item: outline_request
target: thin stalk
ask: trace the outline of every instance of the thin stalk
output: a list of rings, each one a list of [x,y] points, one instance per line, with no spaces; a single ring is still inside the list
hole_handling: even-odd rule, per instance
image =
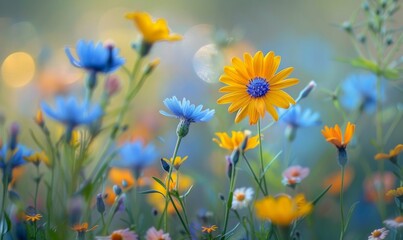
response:
[[[248,206],[249,219],[250,227],[250,228],[252,239],[256,239],[256,236],[254,224],[254,220],[252,211],[251,206]]]
[[[174,200],[173,200],[171,195],[169,194],[168,194],[170,201],[171,201],[174,208],[183,226],[185,230],[189,237],[191,235],[187,225],[184,220],[179,211],[175,203],[174,204]]]
[[[40,175],[39,169],[39,165],[37,165],[36,168],[36,174],[37,176],[35,189],[34,202],[34,206],[36,212],[37,209],[37,198],[39,189]]]
[[[264,189],[261,185],[261,184],[258,178],[253,170],[253,169],[250,164],[248,159],[246,157],[244,153],[242,155],[244,159],[247,164],[248,167],[252,174],[255,181],[259,187],[260,190],[264,196],[267,196],[267,194]]]
[[[229,194],[227,202],[225,215],[223,232],[222,232],[221,236],[221,240],[224,240],[227,229],[229,217],[230,209],[232,208],[232,204],[233,194],[235,186],[236,178],[236,167],[234,164],[232,167],[231,174],[230,185]]]
[[[2,201],[1,210],[0,214],[1,214],[0,220],[3,221],[3,219],[5,216],[5,207],[7,198],[8,182],[9,184],[8,177],[8,172],[6,168],[3,173],[3,190]],[[1,233],[0,235],[1,235],[0,239],[3,240],[5,235],[5,233]],[[7,166],[6,167],[7,169]]]
[[[345,225],[344,218],[343,199],[344,181],[344,175],[345,169],[343,165],[341,168],[341,180],[340,197],[340,204],[341,222],[341,227],[340,238],[338,239],[343,240],[344,238]]]
[[[167,232],[168,230],[168,211],[167,211],[169,203],[171,198],[170,193],[170,183],[173,169],[174,163],[182,138],[182,137],[177,136],[177,140],[172,157],[173,160],[172,161],[171,166],[170,166],[168,175],[166,179],[166,188],[165,205],[164,210],[165,214],[160,217],[163,217],[164,219],[164,231]],[[172,202],[174,205],[173,201]]]
[[[264,168],[263,151],[262,144],[261,127],[261,123],[259,118],[258,123],[258,127],[259,144],[259,152],[260,158],[261,172],[260,176],[261,175],[264,186],[265,192],[267,195],[267,186],[265,174],[263,174],[264,172]]]

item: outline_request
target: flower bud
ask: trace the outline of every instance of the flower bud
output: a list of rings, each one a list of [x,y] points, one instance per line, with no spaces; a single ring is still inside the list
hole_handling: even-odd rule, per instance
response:
[[[144,71],[144,74],[147,75],[151,73],[160,63],[160,59],[158,58],[154,60],[147,65]]]
[[[308,85],[306,85],[304,89],[302,89],[300,93],[298,98],[300,99],[305,98],[315,89],[317,85],[315,81],[313,80],[309,82]]]
[[[111,75],[106,79],[105,84],[105,91],[108,97],[110,97],[114,95],[119,92],[119,91],[121,87],[119,79],[116,75]]]
[[[177,127],[177,128],[176,132],[178,137],[184,137],[188,134],[189,130],[190,122],[185,119],[181,119]]]
[[[353,29],[351,23],[347,21],[346,21],[342,23],[342,28],[348,33],[352,33]]]
[[[122,189],[117,185],[113,185],[113,190],[116,196],[118,196],[122,194]]]
[[[233,159],[229,156],[226,156],[227,164],[227,175],[231,180],[232,174],[233,163],[231,159]]]
[[[122,180],[122,186],[123,188],[127,188],[128,186],[128,182],[126,180]]]
[[[387,46],[391,46],[394,42],[392,37],[391,36],[387,36],[385,41]]]
[[[95,71],[88,71],[88,74],[86,80],[86,86],[89,90],[93,90],[96,87],[97,83],[97,72]]]
[[[35,120],[36,124],[42,128],[43,128],[43,127],[45,123],[44,124],[43,114],[41,109],[38,109],[36,113]]]
[[[100,194],[97,194],[96,200],[96,204],[97,210],[100,214],[103,214],[105,211],[105,205],[103,199],[102,193],[98,193]]]
[[[10,150],[14,150],[17,146],[18,140],[18,135],[20,131],[20,127],[18,123],[14,122],[11,126],[10,128],[9,137],[9,146]]]
[[[348,157],[347,153],[346,148],[342,147],[340,148],[338,148],[338,162],[340,166],[344,167],[346,165],[348,158]]]
[[[232,153],[230,159],[231,157],[231,161],[234,165],[235,167],[236,165],[239,160],[240,155],[240,151],[239,148],[235,148],[237,149],[234,149]]]
[[[157,216],[158,214],[158,210],[156,208],[152,208],[152,214],[153,216]]]
[[[241,144],[241,148],[242,152],[244,152],[247,146],[248,141],[250,136],[251,136],[251,131],[249,130],[245,130],[244,132],[244,136],[245,136]]]

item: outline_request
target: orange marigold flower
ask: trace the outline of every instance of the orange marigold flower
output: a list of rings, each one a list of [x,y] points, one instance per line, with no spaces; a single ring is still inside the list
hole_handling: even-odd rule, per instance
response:
[[[388,154],[386,153],[379,153],[374,156],[375,160],[389,159],[392,163],[397,164],[397,157],[403,150],[403,144],[399,144],[395,146],[395,148],[390,150]]]
[[[354,134],[355,129],[355,125],[348,122],[345,131],[344,138],[339,126],[337,124],[333,127],[329,128],[330,127],[326,126],[321,131],[326,140],[336,146],[338,150],[338,162],[342,168],[346,164],[348,159],[347,154],[346,148],[348,144],[351,140]]]
[[[321,131],[326,140],[327,141],[333,144],[338,148],[346,148],[348,144],[351,140],[354,134],[355,128],[355,124],[350,124],[352,123],[348,122],[345,130],[344,139],[340,128],[337,123],[334,127],[328,128],[330,127],[326,126]]]
[[[26,215],[25,218],[26,221],[33,222],[39,221],[42,217],[42,215],[40,214],[36,214],[34,215]]]
[[[91,231],[97,228],[99,226],[97,225],[96,225],[89,229],[89,226],[87,222],[85,222],[81,224],[77,224],[72,227],[72,231],[73,230],[79,233],[83,233]]]
[[[215,225],[211,225],[210,227],[206,227],[202,226],[202,232],[205,232],[209,234],[217,230],[219,228]]]

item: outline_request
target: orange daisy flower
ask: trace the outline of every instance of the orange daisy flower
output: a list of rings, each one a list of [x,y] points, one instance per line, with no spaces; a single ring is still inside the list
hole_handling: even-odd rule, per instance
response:
[[[354,134],[355,129],[355,125],[348,122],[347,125],[344,136],[344,140],[340,127],[336,124],[334,127],[328,128],[330,127],[326,126],[321,131],[326,140],[327,141],[333,144],[338,148],[346,148],[348,144],[351,140]]]

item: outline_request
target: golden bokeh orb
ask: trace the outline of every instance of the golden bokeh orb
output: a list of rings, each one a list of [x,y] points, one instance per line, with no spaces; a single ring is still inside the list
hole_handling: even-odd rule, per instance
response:
[[[33,79],[35,72],[35,62],[32,56],[25,52],[15,52],[6,57],[1,67],[1,75],[3,80],[8,86],[16,88],[22,87],[29,83]]]

